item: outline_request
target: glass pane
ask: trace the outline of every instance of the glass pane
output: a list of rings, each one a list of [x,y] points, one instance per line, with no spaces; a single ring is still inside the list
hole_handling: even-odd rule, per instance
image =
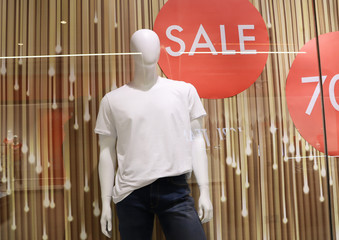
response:
[[[191,19],[187,26],[176,26],[167,34],[154,27],[161,40],[171,40],[173,44],[171,49],[178,58],[169,68],[165,59],[158,70],[159,75],[190,82],[197,88],[207,114],[200,132],[204,138],[208,161],[209,187],[214,216],[210,222],[202,225],[208,239],[330,239],[330,219],[327,184],[330,183],[332,206],[331,211],[334,236],[339,232],[338,201],[337,125],[336,116],[338,108],[336,77],[336,35],[323,35],[338,30],[338,4],[335,0],[317,1],[317,25],[320,35],[320,51],[327,55],[321,58],[325,103],[330,171],[326,173],[326,161],[320,96],[318,61],[315,42],[316,32],[312,1],[291,0],[281,1],[257,0],[211,0],[205,9],[198,9],[200,1],[153,0],[137,1],[106,1],[102,0],[72,1],[64,0],[42,1],[0,0],[0,239],[106,239],[101,232],[100,221],[102,206],[98,172],[99,152],[98,136],[94,132],[100,102],[105,94],[130,82],[134,73],[131,51],[129,46],[131,35],[138,29],[152,29],[165,3],[175,2],[190,12],[181,19]],[[200,193],[194,173],[189,181],[197,210]],[[112,239],[120,239],[116,209],[113,203]],[[156,218],[152,239],[165,239],[160,222]],[[221,82],[231,84],[225,88],[218,87],[215,80],[224,76]],[[236,84],[247,78],[250,84],[239,90]],[[203,81],[184,78],[191,75],[205,77]],[[162,44],[163,51],[172,45]],[[218,22],[218,16],[228,22]],[[322,42],[325,36],[330,36],[328,41]],[[194,35],[185,38],[187,31]],[[184,54],[179,49],[185,47]]]

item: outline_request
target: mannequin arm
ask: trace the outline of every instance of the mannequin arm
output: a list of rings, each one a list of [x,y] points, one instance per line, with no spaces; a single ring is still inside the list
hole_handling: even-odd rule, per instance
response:
[[[99,135],[100,154],[99,157],[99,167],[98,165],[100,184],[101,188],[102,204],[102,213],[100,222],[101,224],[101,229],[103,234],[110,238],[111,237],[112,223],[112,213],[110,204],[112,197],[112,191],[114,184],[114,180],[116,165],[116,156],[115,147],[116,139],[111,136]]]
[[[208,168],[208,164],[204,138],[201,131],[202,123],[202,119],[198,118],[191,121],[191,126],[194,136],[192,144],[193,164],[193,171],[199,186],[200,193],[199,204],[199,212],[198,210],[200,220],[204,223],[210,221],[213,216],[213,207],[210,199],[209,190]]]

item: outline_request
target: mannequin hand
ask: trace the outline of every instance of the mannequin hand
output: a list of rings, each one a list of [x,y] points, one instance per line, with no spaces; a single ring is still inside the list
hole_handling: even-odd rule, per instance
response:
[[[112,214],[110,205],[111,199],[111,197],[103,197],[102,202],[102,212],[100,222],[101,226],[101,230],[103,234],[109,238],[111,238],[112,224]]]
[[[213,217],[213,207],[211,201],[210,202],[209,192],[208,188],[203,188],[205,189],[200,189],[200,194],[199,203],[198,208],[199,206],[199,212],[198,210],[199,217],[202,223],[205,223],[210,221]]]

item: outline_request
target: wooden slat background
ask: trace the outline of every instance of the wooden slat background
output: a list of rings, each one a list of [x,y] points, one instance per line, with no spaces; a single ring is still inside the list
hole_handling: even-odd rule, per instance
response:
[[[93,131],[100,100],[105,93],[130,81],[131,77],[131,58],[127,55],[49,58],[20,58],[20,56],[102,53],[129,53],[129,38],[138,28],[152,28],[156,16],[166,0],[0,0],[0,57],[16,55],[15,59],[0,59],[0,132],[1,147],[0,170],[0,191],[9,195],[0,199],[0,239],[105,239],[100,230],[99,220],[101,207],[97,168],[98,158],[98,146],[97,137]],[[278,239],[329,239],[329,222],[327,178],[330,177],[334,234],[339,240],[338,159],[330,156],[330,176],[326,176],[324,155],[311,147],[298,133],[291,120],[287,109],[285,95],[285,80],[296,54],[269,54],[268,61],[262,74],[249,89],[231,98],[214,100],[202,99],[209,116],[205,120],[204,131],[208,155],[214,216],[212,221],[204,226],[208,239]],[[311,0],[249,0],[262,15],[268,28],[272,51],[298,51],[306,42],[315,37],[315,25]],[[335,0],[317,0],[319,34],[338,31],[339,13],[339,3]],[[156,222],[153,239],[164,239],[160,225]],[[119,239],[117,218],[114,214],[113,225],[113,239]],[[4,143],[9,130],[17,137],[14,142]],[[192,178],[192,195],[198,200],[198,189]]]

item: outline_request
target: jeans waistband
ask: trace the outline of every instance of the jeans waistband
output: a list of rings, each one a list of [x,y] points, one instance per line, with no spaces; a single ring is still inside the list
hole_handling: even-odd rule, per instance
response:
[[[182,175],[173,176],[163,177],[156,180],[157,181],[165,181],[174,180],[178,180],[185,179],[186,181],[186,174],[182,174]]]

